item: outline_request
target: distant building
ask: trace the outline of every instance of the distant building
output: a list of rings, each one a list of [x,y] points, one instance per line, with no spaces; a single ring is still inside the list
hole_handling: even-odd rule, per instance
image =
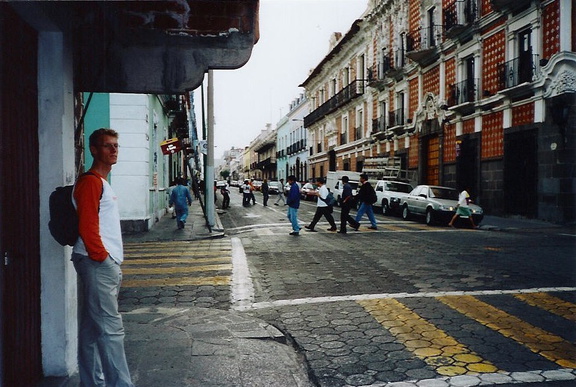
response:
[[[253,158],[250,165],[250,171],[251,177],[258,180],[262,180],[265,178],[269,180],[275,180],[277,172],[276,159],[276,131],[271,124],[266,124],[266,129],[262,130],[258,137],[251,142],[250,146]]]
[[[289,112],[278,122],[276,130],[277,134],[276,143],[277,153],[277,174],[278,178],[283,178],[286,182],[288,175],[295,175],[298,181],[307,181],[309,177],[309,172],[307,166],[308,153],[307,142],[307,137],[308,133],[304,127],[304,116],[309,113],[309,105],[308,101],[304,95],[301,95],[292,102],[289,107]]]

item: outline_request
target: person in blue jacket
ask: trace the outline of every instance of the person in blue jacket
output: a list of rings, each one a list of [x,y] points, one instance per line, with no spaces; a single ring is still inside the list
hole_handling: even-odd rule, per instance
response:
[[[172,191],[169,202],[170,206],[174,205],[175,209],[177,225],[178,229],[183,229],[185,225],[188,214],[188,206],[190,206],[192,202],[192,198],[189,191],[188,187],[184,185],[184,180],[181,178],[177,178],[176,181],[177,185]]]
[[[300,227],[298,223],[298,211],[300,203],[300,191],[294,175],[290,175],[287,179],[290,185],[290,189],[288,193],[287,200],[288,210],[287,215],[292,225],[293,231],[288,235],[299,236]]]

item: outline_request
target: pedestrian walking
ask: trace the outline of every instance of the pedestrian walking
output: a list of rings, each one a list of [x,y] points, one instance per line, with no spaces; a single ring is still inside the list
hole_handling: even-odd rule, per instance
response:
[[[249,180],[245,180],[243,186],[242,184],[241,188],[243,195],[243,206],[246,207],[250,205],[251,197],[251,190],[249,182]]]
[[[253,205],[257,204],[256,203],[254,192],[255,191],[255,187],[253,181],[254,183],[254,179],[251,179],[249,183],[250,189],[250,198],[252,202]]]
[[[274,203],[277,207],[280,200],[281,201],[282,201],[285,206],[287,204],[284,195],[284,179],[280,179],[280,188],[279,192],[277,196],[276,202]]]
[[[368,181],[368,176],[365,174],[360,174],[360,181],[361,185],[356,196],[357,203],[360,203],[355,219],[358,226],[354,228],[357,230],[360,224],[359,223],[365,213],[366,213],[371,223],[370,229],[377,230],[377,225],[372,206],[377,200],[377,197],[374,189]]]
[[[318,222],[323,215],[329,223],[331,227],[327,231],[337,231],[337,227],[335,223],[334,219],[332,215],[333,208],[325,202],[329,192],[327,187],[326,187],[324,178],[317,178],[316,182],[319,188],[316,192],[316,196],[318,196],[316,212],[311,223],[305,227],[307,231],[315,232],[315,226]]]
[[[126,359],[124,344],[125,334],[121,315],[118,310],[118,297],[122,275],[120,266],[124,260],[123,245],[117,197],[107,180],[109,174],[118,157],[118,133],[111,129],[102,128],[93,132],[89,139],[89,148],[94,160],[88,174],[84,174],[78,180],[74,188],[73,199],[79,218],[79,237],[73,248],[72,261],[82,284],[82,305],[79,335],[78,360],[80,381],[82,386],[112,386],[133,387]]]
[[[190,206],[192,202],[192,198],[188,186],[184,184],[187,182],[182,178],[177,178],[176,181],[177,185],[172,191],[170,200],[169,205],[174,205],[175,209],[177,225],[177,229],[183,229],[185,225],[188,215],[188,206]]]
[[[226,209],[230,207],[230,192],[227,186],[226,185],[222,185],[224,186],[221,186],[220,192],[223,198],[222,203],[222,209]]]
[[[473,228],[477,228],[473,220],[472,216],[472,212],[469,205],[472,201],[469,194],[465,188],[459,195],[458,204],[456,208],[456,212],[450,221],[448,225],[451,227],[455,227],[454,224],[457,218],[461,217],[464,218],[468,218]]]
[[[288,209],[287,216],[291,223],[293,231],[289,234],[295,236],[299,236],[300,227],[298,223],[298,211],[300,203],[300,193],[299,188],[294,175],[290,175],[288,178],[288,182],[290,185],[290,189],[287,198]]]
[[[360,225],[351,215],[350,217],[350,211],[354,201],[352,192],[352,188],[349,183],[349,176],[342,176],[342,181],[343,185],[341,202],[340,229],[337,233],[346,234],[347,232],[347,223],[349,223],[354,229],[358,229]]]
[[[172,181],[170,184],[170,185],[167,190],[168,199],[170,202],[170,199],[172,191],[177,185],[174,179]],[[169,211],[171,214],[171,218],[174,219],[176,218],[176,215],[172,206],[169,206]]]
[[[262,185],[261,184],[261,189],[263,197],[263,205],[266,206],[269,198],[269,188],[268,184],[267,179],[264,179]]]

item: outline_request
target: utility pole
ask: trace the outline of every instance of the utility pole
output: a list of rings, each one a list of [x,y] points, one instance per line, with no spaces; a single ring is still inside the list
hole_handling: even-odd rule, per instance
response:
[[[213,76],[213,70],[208,70],[207,104],[207,155],[205,176],[206,218],[209,226],[213,228],[215,224],[214,177],[214,99]]]

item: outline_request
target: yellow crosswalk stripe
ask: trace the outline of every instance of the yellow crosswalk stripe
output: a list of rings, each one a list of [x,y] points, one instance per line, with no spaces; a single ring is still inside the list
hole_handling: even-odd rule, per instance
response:
[[[122,284],[124,288],[145,287],[178,286],[200,286],[205,285],[220,286],[229,285],[231,280],[232,263],[231,250],[231,242],[227,240],[217,241],[197,241],[129,243],[125,245],[125,260],[123,266],[124,279]],[[208,275],[221,273],[231,275]]]
[[[137,275],[160,274],[192,273],[197,272],[215,271],[232,270],[232,264],[222,264],[220,265],[210,265],[196,266],[174,267],[166,267],[144,268],[129,268],[123,269],[123,275]]]
[[[395,299],[378,299],[358,301],[374,318],[392,334],[410,351],[436,370],[439,375],[452,376],[468,374],[487,373],[498,372],[497,367],[472,351],[442,330],[427,321]]]
[[[528,323],[480,300],[472,296],[467,296],[446,296],[438,297],[438,300],[465,315],[498,332],[504,336],[512,339],[525,346],[533,351],[563,367],[570,368],[576,368],[576,362],[575,358],[576,350],[576,346],[560,337]]]
[[[546,293],[527,293],[523,294],[519,294],[515,295],[516,298],[527,303],[528,304],[565,318],[572,321],[576,321],[576,304],[558,298]]]
[[[201,263],[221,263],[230,262],[230,256],[226,257],[204,258],[196,258],[192,259],[188,258],[167,258],[143,259],[134,258],[126,259],[121,266],[125,267],[126,265],[130,266],[139,265],[154,265],[181,264],[188,264],[186,265]]]
[[[167,251],[148,253],[150,252],[137,252],[125,253],[125,258],[163,257],[191,257],[221,255],[225,255],[226,251],[219,250],[209,251],[197,251],[199,252],[192,251],[188,251],[184,252],[180,251]]]
[[[137,287],[175,286],[193,286],[212,285],[216,286],[223,285],[229,285],[230,281],[230,276],[214,276],[212,277],[195,277],[177,278],[149,279],[145,279],[123,280],[122,287],[130,288]]]

